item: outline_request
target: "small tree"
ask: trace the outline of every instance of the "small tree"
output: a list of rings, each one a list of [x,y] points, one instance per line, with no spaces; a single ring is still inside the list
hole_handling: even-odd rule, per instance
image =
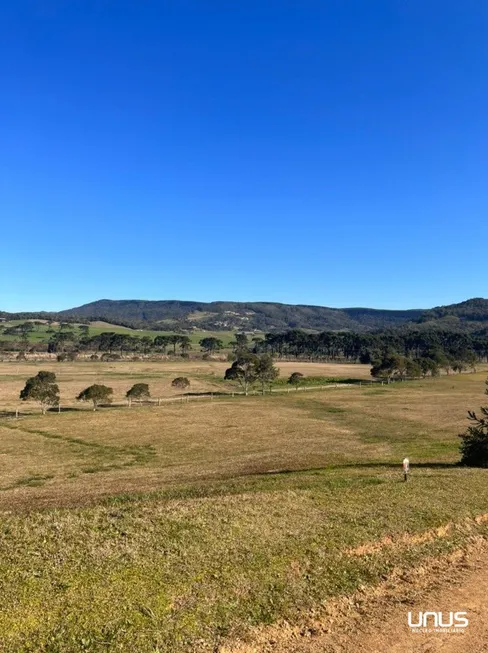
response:
[[[300,385],[302,381],[304,376],[303,374],[298,372],[293,372],[290,376],[287,382],[289,384],[293,386],[298,390],[298,388]]]
[[[272,356],[268,354],[263,354],[258,357],[254,364],[254,374],[256,379],[261,385],[261,389],[263,396],[265,393],[265,388],[269,386],[270,390],[273,382],[279,375],[279,370],[274,365]]]
[[[172,382],[172,387],[184,390],[190,386],[190,381],[185,377],[176,377]]]
[[[461,442],[460,446],[461,458],[461,463],[468,466],[488,468],[488,406],[481,407],[482,416],[478,417],[474,411],[468,411],[468,418],[472,423],[464,433],[460,434]],[[488,395],[488,387],[484,392]],[[488,386],[488,378],[485,384]]]
[[[59,388],[56,382],[56,377],[53,372],[45,371],[39,371],[37,375],[28,379],[23,390],[20,393],[20,399],[24,401],[33,400],[39,402],[41,406],[42,414],[46,414],[48,406],[55,406],[59,404]]]
[[[130,406],[133,399],[139,401],[139,403],[150,398],[150,393],[148,384],[144,383],[136,383],[127,391],[126,396],[129,402]]]
[[[94,384],[82,391],[77,397],[77,401],[91,401],[93,404],[93,410],[96,411],[99,405],[103,403],[108,404],[112,402],[113,389],[104,385]]]

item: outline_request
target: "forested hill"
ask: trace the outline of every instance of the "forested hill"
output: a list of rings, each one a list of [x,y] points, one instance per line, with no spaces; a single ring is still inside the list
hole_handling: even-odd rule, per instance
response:
[[[432,327],[452,331],[466,331],[488,333],[488,299],[475,298],[457,304],[436,307],[431,309],[391,310],[364,308],[350,308],[338,309],[318,306],[294,305],[265,302],[214,302],[210,303],[172,300],[153,301],[139,300],[100,300],[78,307],[58,312],[18,313],[13,314],[0,311],[0,320],[15,319],[65,319],[73,322],[77,317],[80,321],[101,320],[134,328],[148,328],[166,331],[192,329],[219,331],[217,330],[272,331],[281,332],[293,329],[365,332],[400,327],[428,328]]]
[[[463,323],[485,323],[485,326],[488,326],[488,299],[478,298],[474,298],[457,304],[438,307],[424,311],[422,317],[422,321],[443,320],[453,318],[458,320]]]
[[[296,328],[319,330],[348,330],[360,332],[395,326],[419,319],[424,312],[420,310],[381,310],[362,308],[333,309],[327,307],[258,302],[245,303],[235,302],[215,302],[209,303],[171,300],[159,301],[125,300],[116,301],[108,300],[100,300],[80,307],[61,312],[60,316],[99,319],[134,327],[179,328],[197,327],[202,329],[217,330],[240,329],[244,330],[279,331]]]

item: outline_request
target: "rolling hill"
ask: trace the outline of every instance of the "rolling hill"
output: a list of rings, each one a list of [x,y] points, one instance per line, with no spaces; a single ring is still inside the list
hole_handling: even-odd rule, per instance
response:
[[[195,328],[213,330],[223,330],[236,329],[268,331],[297,328],[319,330],[340,330],[367,331],[373,329],[393,326],[421,318],[422,310],[381,310],[362,308],[335,309],[326,307],[259,302],[242,303],[238,302],[214,302],[210,303],[172,300],[156,301],[130,300],[101,300],[86,305],[60,312],[61,316],[105,319],[113,323],[119,323],[139,327],[151,325],[161,328]]]
[[[320,331],[329,330],[363,332],[406,326],[435,326],[449,330],[488,331],[488,299],[474,298],[457,304],[435,307],[431,309],[393,310],[366,308],[334,308],[318,306],[295,305],[267,302],[205,302],[170,300],[153,301],[145,300],[100,300],[59,312],[21,313],[12,314],[0,311],[0,319],[43,319],[92,321],[99,320],[132,328],[169,331],[179,330],[220,331],[242,330],[249,331],[283,331],[294,329]]]

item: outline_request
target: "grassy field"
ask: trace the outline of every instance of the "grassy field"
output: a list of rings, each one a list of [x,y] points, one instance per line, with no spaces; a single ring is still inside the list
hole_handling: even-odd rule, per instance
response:
[[[152,338],[163,335],[173,335],[175,331],[161,331],[137,329],[131,329],[126,327],[98,321],[89,323],[89,336],[95,336],[105,332],[123,333],[139,337],[148,336]],[[197,349],[200,340],[205,337],[215,337],[220,339],[226,348],[235,337],[235,331],[215,331],[193,330],[187,334],[190,338],[193,346]],[[29,333],[29,342],[34,343],[48,342],[53,333],[47,332],[51,328],[57,332],[59,324],[55,323],[51,327],[46,323],[37,325],[34,330]],[[19,336],[6,335],[0,330],[0,340],[12,341],[19,340]],[[2,322],[0,326],[4,326],[6,328],[20,324],[25,322],[25,320],[15,320],[7,322]],[[76,333],[78,325],[73,324]]]
[[[95,413],[85,408],[40,416],[38,409],[20,419],[0,419],[0,639],[2,652],[39,651],[66,653],[82,651],[186,652],[213,651],[256,626],[285,618],[295,623],[309,610],[318,611],[331,598],[377,582],[392,571],[460,547],[475,535],[488,536],[487,521],[478,517],[488,511],[488,471],[458,468],[458,433],[466,426],[466,411],[483,403],[485,372],[383,386],[352,386],[252,397],[219,397],[192,403],[106,408]],[[100,366],[81,363],[54,366],[63,395],[72,395],[96,379],[114,386],[117,396],[143,377],[162,394],[171,394],[169,380],[183,371],[202,390],[221,386],[221,363],[141,363]],[[0,411],[13,405],[26,377],[37,371],[29,363],[0,365]],[[308,374],[357,377],[367,372],[360,366],[311,366],[304,368]],[[407,454],[413,467],[409,483],[401,482],[401,459]],[[282,373],[288,375],[292,364],[284,364]]]
[[[230,363],[218,361],[186,360],[182,359],[162,362],[138,361],[106,363],[102,362],[82,361],[57,363],[54,358],[41,361],[0,362],[0,411],[13,411],[17,408],[22,412],[39,412],[39,408],[33,403],[26,403],[19,401],[19,394],[27,378],[36,374],[41,368],[55,373],[61,393],[61,402],[63,409],[71,408],[84,409],[74,398],[87,386],[96,383],[104,384],[114,389],[114,404],[125,404],[125,393],[135,382],[145,382],[149,384],[152,397],[166,399],[181,396],[182,392],[171,387],[171,381],[178,376],[186,376],[191,384],[187,392],[194,394],[203,393],[231,393],[240,389],[234,384],[224,381],[224,374]],[[298,371],[307,376],[340,377],[370,380],[370,366],[345,364],[279,362],[280,376],[277,387],[290,376],[292,372]]]

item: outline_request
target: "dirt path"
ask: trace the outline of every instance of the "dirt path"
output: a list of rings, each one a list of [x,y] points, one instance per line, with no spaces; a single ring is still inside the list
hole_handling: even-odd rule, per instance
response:
[[[329,614],[299,630],[285,625],[265,629],[255,637],[254,641],[222,649],[222,653],[435,653],[479,653],[488,652],[488,547],[486,541],[479,540],[466,552],[457,552],[442,560],[429,562],[426,566],[409,574],[401,573],[387,581],[371,593],[355,596],[337,603],[329,609]],[[466,612],[470,623],[461,633],[423,632],[411,632],[407,622],[409,610],[416,619],[419,611],[442,611],[445,617],[449,619],[449,612]]]

